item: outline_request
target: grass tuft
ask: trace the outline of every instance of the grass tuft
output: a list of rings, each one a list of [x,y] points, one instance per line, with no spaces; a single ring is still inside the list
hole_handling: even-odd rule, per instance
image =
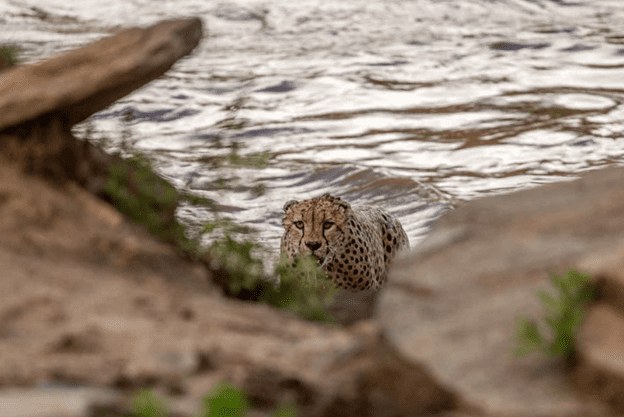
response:
[[[245,416],[249,407],[249,401],[246,392],[226,382],[220,382],[211,391],[202,401],[202,412],[201,417],[241,417]]]
[[[245,417],[251,405],[246,392],[242,389],[238,388],[227,382],[220,382],[213,387],[210,392],[202,398],[202,412],[196,417]],[[132,417],[166,417],[171,414],[165,400],[158,397],[152,389],[143,389],[133,398],[132,405]],[[295,402],[281,403],[271,414],[272,417],[297,417],[297,407]]]
[[[0,45],[0,69],[4,67],[15,65],[18,63],[17,54],[19,50],[16,46],[8,45]]]
[[[326,309],[327,304],[331,302],[338,291],[332,282],[320,268],[316,259],[309,255],[305,256],[301,255],[292,260],[283,255],[275,268],[275,273],[280,279],[280,288],[276,291],[267,291],[263,297],[268,303],[277,307],[286,308],[292,311],[300,317],[315,321],[334,323],[334,319]]]
[[[301,256],[291,260],[283,256],[273,272],[280,282],[277,288],[264,277],[264,266],[262,260],[256,257],[255,254],[267,250],[253,239],[248,238],[240,241],[233,238],[233,234],[254,234],[254,230],[245,226],[237,225],[226,217],[206,224],[203,231],[210,234],[219,228],[224,236],[212,242],[207,252],[215,258],[212,264],[215,269],[222,269],[227,272],[226,295],[268,303],[276,308],[288,309],[300,317],[310,320],[333,323],[333,318],[326,310],[325,306],[332,300],[337,290],[319,266],[315,258],[308,256]]]
[[[179,200],[177,190],[154,172],[148,159],[140,155],[135,155],[110,167],[108,180],[104,188],[104,192],[108,198],[119,211],[128,216],[134,221],[147,227],[150,233],[169,243],[178,243],[185,238],[183,227],[175,220],[175,213]]]
[[[594,299],[594,289],[589,280],[591,276],[571,269],[562,275],[551,274],[550,279],[556,293],[552,294],[544,290],[540,290],[536,293],[543,305],[545,312],[545,321],[550,334],[549,338],[545,337],[536,321],[523,317],[517,317],[516,322],[516,337],[517,343],[513,354],[520,356],[539,351],[548,356],[555,357],[561,356],[568,361],[574,356],[575,348],[574,340],[585,314],[585,305]]]

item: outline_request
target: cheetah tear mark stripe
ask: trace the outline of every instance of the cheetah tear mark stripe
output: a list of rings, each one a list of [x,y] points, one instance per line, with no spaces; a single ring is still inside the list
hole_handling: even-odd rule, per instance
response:
[[[305,232],[305,223],[302,231],[301,229],[301,237],[298,243],[298,247],[300,254],[301,252],[301,244],[304,238]]]
[[[324,229],[322,235],[325,242],[325,246],[326,248],[330,247],[330,245],[328,241],[326,236],[325,235],[325,231]]]

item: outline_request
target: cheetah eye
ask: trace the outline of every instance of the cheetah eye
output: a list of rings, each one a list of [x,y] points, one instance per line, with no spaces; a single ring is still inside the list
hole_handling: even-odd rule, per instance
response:
[[[334,222],[330,221],[325,221],[323,224],[323,229],[326,230],[330,229],[334,224]]]
[[[297,221],[295,222],[294,223],[295,227],[297,227],[299,229],[303,229],[304,225],[305,224],[301,221]]]

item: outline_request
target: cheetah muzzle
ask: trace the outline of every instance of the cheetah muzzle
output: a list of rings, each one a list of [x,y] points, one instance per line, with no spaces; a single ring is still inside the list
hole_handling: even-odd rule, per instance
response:
[[[299,254],[310,254],[318,260],[320,266],[338,287],[353,292],[379,289],[386,280],[388,268],[391,261],[399,251],[409,248],[409,240],[399,221],[382,209],[370,206],[351,207],[346,201],[328,194],[301,202],[292,200],[285,203],[283,224],[285,231],[281,241],[281,252],[292,258]]]

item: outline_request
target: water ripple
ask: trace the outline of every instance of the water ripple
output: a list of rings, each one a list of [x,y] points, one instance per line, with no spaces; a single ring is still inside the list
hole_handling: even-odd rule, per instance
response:
[[[147,154],[160,172],[179,187],[216,200],[222,209],[236,220],[258,226],[262,240],[275,250],[279,242],[281,207],[290,198],[302,199],[330,192],[342,195],[354,204],[378,203],[401,217],[413,242],[420,240],[437,216],[462,201],[573,178],[581,172],[623,162],[624,100],[624,35],[621,29],[624,11],[619,1],[606,0],[578,3],[543,0],[457,0],[453,1],[349,0],[335,2],[266,0],[261,3],[239,0],[212,3],[201,0],[161,0],[156,8],[147,0],[76,1],[58,0],[29,0],[0,3],[0,26],[11,41],[23,47],[25,60],[35,60],[92,40],[121,26],[150,23],[163,17],[200,15],[210,33],[193,55],[178,62],[164,77],[131,94],[92,118],[92,141],[105,141],[113,152],[123,145]],[[235,147],[241,155],[271,154],[267,168],[259,169],[215,164]],[[210,210],[185,205],[178,215],[191,226],[211,218]],[[127,110],[132,110],[134,121],[123,122]],[[86,125],[76,127],[76,135],[85,134]],[[218,184],[227,184],[231,191],[224,191]]]

